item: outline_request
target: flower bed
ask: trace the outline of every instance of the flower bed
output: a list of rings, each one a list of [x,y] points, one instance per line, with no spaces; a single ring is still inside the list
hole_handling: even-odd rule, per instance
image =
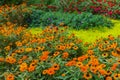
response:
[[[87,51],[83,51],[82,46],[82,40],[77,38],[76,38],[74,34],[68,35],[67,32],[67,27],[65,26],[61,26],[61,28],[57,27],[58,26],[51,27],[49,26],[45,28],[42,32],[34,35],[29,32],[23,27],[19,27],[14,24],[7,22],[7,24],[2,25],[0,28],[0,57],[0,77],[1,79],[12,80],[27,79],[25,80],[34,79],[52,80],[61,79],[66,79],[64,80],[73,79],[79,79],[86,80],[84,79],[93,80],[95,79],[100,80],[104,80],[120,79],[120,70],[119,72],[120,61],[119,56],[120,58],[120,43],[119,45],[120,39],[120,35],[116,38],[110,35],[106,38],[102,38],[97,40],[92,44],[84,44],[84,47],[87,47],[88,49]]]

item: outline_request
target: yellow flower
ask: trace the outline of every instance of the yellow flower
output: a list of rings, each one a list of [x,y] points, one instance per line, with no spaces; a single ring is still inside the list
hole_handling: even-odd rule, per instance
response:
[[[22,42],[18,41],[14,43],[17,45],[15,46],[19,46],[17,47],[22,46]]]
[[[104,57],[108,57],[108,53],[103,53],[102,56]]]
[[[78,62],[77,61],[76,66],[79,67],[83,66],[83,63],[82,62]]]
[[[22,73],[23,72],[28,69],[27,62],[26,64],[25,62],[21,64],[19,69]]]
[[[34,49],[30,48],[26,48],[25,50],[26,52],[30,52]]]
[[[43,75],[47,74],[47,70],[43,70],[42,74],[45,74]]]
[[[76,50],[79,48],[76,46],[74,46],[73,49]]]
[[[92,75],[89,73],[84,73],[83,77],[88,80],[92,78]]]
[[[115,72],[113,76],[114,80],[117,80],[119,77],[120,76],[116,73]]]
[[[6,46],[4,49],[7,51],[11,50],[10,49],[10,46]]]

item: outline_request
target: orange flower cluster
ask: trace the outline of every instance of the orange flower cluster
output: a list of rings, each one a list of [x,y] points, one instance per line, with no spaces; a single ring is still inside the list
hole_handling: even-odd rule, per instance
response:
[[[120,79],[120,73],[119,69],[120,61],[119,56],[120,58],[120,43],[119,45],[120,40],[119,37],[116,38],[110,35],[109,35],[107,39],[100,39],[96,40],[93,44],[89,44],[85,45],[88,49],[88,50],[84,52],[86,54],[82,54],[80,50],[82,40],[76,38],[74,34],[70,35],[65,33],[67,33],[66,28],[62,27],[60,28],[56,26],[51,27],[49,26],[43,30],[40,34],[36,34],[34,35],[29,32],[24,28],[20,26],[21,27],[14,27],[16,26],[9,22],[1,26],[0,28],[0,34],[3,38],[3,41],[1,38],[0,43],[0,52],[2,53],[0,56],[0,66],[6,66],[0,68],[4,69],[0,71],[0,75],[4,73],[5,72],[9,73],[10,72],[16,75],[5,76],[6,79],[11,80],[15,78],[18,79],[21,77],[18,77],[24,74],[25,79],[27,75],[29,79],[33,79],[33,75],[39,77],[43,76],[43,78],[47,80],[47,77],[53,79],[58,79],[57,76],[64,77],[69,76],[74,74],[82,77],[76,77],[82,79],[84,79],[83,78],[88,80],[96,77],[101,78],[103,77],[106,80],[115,80]],[[32,75],[28,75],[28,73],[30,74]]]
[[[45,52],[42,52],[42,56],[40,56],[40,60],[42,61],[46,61],[48,58],[48,54],[51,52],[47,51],[43,51]]]
[[[60,65],[58,64],[54,64],[53,66],[45,70],[43,70],[42,74],[46,75],[44,74],[53,75],[56,73],[54,72],[60,69]]]
[[[24,62],[21,64],[20,65],[19,71],[20,70],[22,72],[26,71],[28,68],[28,64]]]
[[[31,72],[35,70],[36,66],[37,66],[38,60],[32,60],[32,61],[29,66],[28,69],[29,72]]]
[[[4,57],[0,57],[0,62],[3,62],[5,60]]]
[[[7,21],[8,21],[19,24],[20,26],[23,22],[24,24],[24,19],[23,14],[27,12],[30,12],[28,8],[26,7],[26,3],[22,3],[24,4],[16,5],[10,5],[12,6],[8,5],[4,5],[0,6],[0,15],[2,16],[2,20],[1,18],[0,22],[4,22],[3,23]],[[27,26],[25,25],[24,25],[25,27]]]
[[[10,56],[6,57],[5,61],[11,64],[14,64],[16,61],[16,59]]]
[[[15,76],[12,74],[7,74],[6,76],[6,80],[15,80]]]

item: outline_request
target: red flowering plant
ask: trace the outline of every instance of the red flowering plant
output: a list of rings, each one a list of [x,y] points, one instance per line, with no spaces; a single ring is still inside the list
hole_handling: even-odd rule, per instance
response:
[[[39,8],[41,8],[41,9],[49,11],[58,11],[56,10],[67,12],[73,12],[71,13],[75,12],[79,13],[87,11],[85,12],[91,12],[95,14],[100,14],[114,18],[119,18],[120,12],[120,4],[119,0],[54,0],[50,1],[50,3],[48,4],[49,1],[45,0],[47,1],[44,0],[43,1],[42,5],[45,5]]]
[[[92,11],[92,13],[97,14],[102,14],[106,16],[108,16],[114,18],[119,18],[119,13],[120,15],[119,10],[120,12],[119,5],[120,7],[119,3],[120,3],[118,0],[113,0],[109,1],[105,0],[91,0],[92,2],[92,6],[91,4],[90,8]]]

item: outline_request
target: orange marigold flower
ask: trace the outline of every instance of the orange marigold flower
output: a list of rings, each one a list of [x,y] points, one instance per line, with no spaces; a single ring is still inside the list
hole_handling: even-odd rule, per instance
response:
[[[120,56],[116,53],[118,52],[112,51],[112,55],[116,57]]]
[[[26,52],[30,52],[34,49],[30,48],[26,48],[25,50]]]
[[[6,46],[4,49],[7,51],[11,50],[10,49],[10,46]]]
[[[88,80],[92,78],[92,75],[89,73],[84,73],[83,77]]]
[[[119,64],[114,63],[116,64],[113,64],[112,68],[111,66],[111,70],[114,70],[112,71],[116,70],[116,69],[118,65]]]
[[[9,26],[13,23],[10,22],[5,23],[8,25],[6,26]]]
[[[55,72],[54,68],[49,68],[47,71],[48,76],[49,75],[51,75],[55,74]]]
[[[67,57],[68,59],[69,53],[68,52],[64,52],[62,55],[62,58],[66,59]]]
[[[108,57],[108,53],[103,53],[102,56],[104,57]]]
[[[93,53],[94,55],[94,51],[92,50],[88,50],[87,53],[92,55]]]
[[[0,62],[3,62],[5,59],[2,57],[0,57]]]
[[[112,77],[108,76],[104,79],[107,80],[113,80]]]
[[[62,78],[63,77],[67,74],[62,73],[64,74],[61,74]]]
[[[60,50],[65,50],[66,48],[66,46],[62,45],[61,45],[59,49]]]
[[[98,69],[96,67],[92,67],[91,65],[90,70],[91,72],[95,74],[96,74]]]
[[[64,26],[64,23],[62,22],[58,25],[63,26]]]
[[[48,59],[48,55],[43,55],[39,57],[41,61],[46,61]]]
[[[73,49],[76,50],[79,48],[76,46],[74,46]]]
[[[11,64],[14,64],[16,61],[16,59],[10,56],[6,57],[5,61]]]
[[[68,62],[64,65],[68,66],[72,66],[76,65],[76,61],[73,60]]]
[[[45,74],[43,75],[47,74],[47,71],[49,70],[43,70],[42,74]]]
[[[22,73],[23,72],[28,69],[27,62],[26,64],[25,62],[21,64],[19,69]]]
[[[22,46],[22,42],[18,41],[14,43],[17,45],[15,46],[19,46],[17,47]]]
[[[80,69],[83,73],[88,71],[88,67],[90,67],[88,65],[84,65],[80,67]]]
[[[41,48],[41,51],[43,51],[45,47],[43,46],[39,47]]]
[[[51,67],[55,70],[59,70],[60,66],[59,64],[55,64]]]
[[[43,55],[47,55],[51,52],[47,51],[43,51],[42,53]]]
[[[112,35],[108,35],[109,40],[114,40],[114,37]]]
[[[24,52],[24,48],[21,48],[16,51],[19,53],[23,53]]]
[[[14,75],[13,74],[9,74],[6,76],[6,80],[15,80],[14,77]]]
[[[83,63],[82,62],[78,62],[77,61],[76,66],[79,67],[83,66]]]
[[[82,62],[83,61],[88,58],[88,55],[84,55],[79,57],[78,56],[78,61]]]
[[[116,48],[117,52],[120,52],[120,47],[118,47]]]
[[[20,64],[24,61],[21,59],[19,61],[18,59],[18,64]]]
[[[15,51],[13,54],[12,52],[10,56],[14,57],[16,55]]]
[[[107,66],[105,64],[101,64],[99,65],[101,68],[105,68]]]
[[[29,68],[28,66],[28,71],[31,72],[35,70],[36,66],[30,66]]]
[[[120,63],[120,59],[116,61],[118,62],[119,65]]]
[[[108,69],[106,73],[108,76],[112,74],[113,73],[109,70]]]
[[[117,47],[118,43],[116,42],[114,42],[111,46],[115,49]]]
[[[106,75],[107,74],[106,70],[100,69],[102,70],[97,70],[99,71],[101,75]]]
[[[118,80],[119,76],[117,73],[113,73],[115,74],[113,76],[114,80]]]
[[[32,62],[33,63],[37,64],[39,62],[37,61],[39,60],[36,59],[32,60]]]
[[[40,48],[39,46],[35,48],[34,51],[37,52],[41,50],[41,46]]]
[[[59,55],[60,53],[61,52],[57,51],[52,55],[55,57]]]
[[[119,79],[120,77],[120,72],[118,75]]]
[[[25,60],[29,57],[26,55],[25,55],[20,59]]]
[[[77,58],[73,58],[72,60],[77,61]]]

